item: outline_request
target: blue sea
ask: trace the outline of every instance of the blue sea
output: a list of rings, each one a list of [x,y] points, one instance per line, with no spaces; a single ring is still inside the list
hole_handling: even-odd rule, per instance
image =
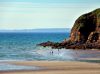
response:
[[[69,33],[0,33],[0,63],[1,61],[0,66],[0,71],[21,70],[38,70],[43,69],[43,68],[35,66],[25,66],[9,64],[2,63],[2,62],[7,61],[34,61],[32,60],[39,61],[43,60],[50,61],[79,61],[81,57],[82,58],[100,58],[100,51],[84,50],[80,50],[64,49],[52,49],[51,47],[47,47],[37,46],[37,44],[48,41],[59,42],[63,41],[65,38],[69,38]]]
[[[65,61],[69,60],[67,61],[71,60],[69,61],[77,60],[82,57],[83,58],[87,58],[91,57],[94,58],[92,57],[96,58],[94,57],[98,58],[100,56],[100,52],[96,52],[96,55],[93,55],[93,52],[95,51],[85,51],[79,50],[81,51],[76,51],[68,49],[53,49],[50,47],[45,47],[37,46],[37,44],[48,41],[59,42],[63,41],[65,38],[69,38],[69,33],[0,33],[0,61],[6,61],[19,60],[23,60],[21,61],[26,60],[28,61],[33,60],[48,60],[52,61],[50,60],[54,61],[56,60],[61,61]]]
[[[43,47],[37,46],[37,44],[48,41],[59,42],[64,40],[64,39],[69,37],[69,33],[0,33],[0,60],[67,60],[67,58],[64,58],[63,55],[65,55],[64,52],[62,56],[59,56],[57,51],[54,50],[49,47],[45,48]],[[51,51],[54,51],[54,54],[53,55],[49,53],[51,53]],[[63,52],[63,51],[64,50],[60,51]]]

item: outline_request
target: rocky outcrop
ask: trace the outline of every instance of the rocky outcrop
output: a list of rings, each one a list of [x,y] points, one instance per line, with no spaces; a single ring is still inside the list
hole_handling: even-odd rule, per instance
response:
[[[65,39],[63,42],[59,43],[55,43],[48,41],[50,42],[45,42],[38,45],[45,46],[51,46],[53,48],[59,48],[74,49],[100,49],[100,8],[97,9],[93,11],[88,13],[81,16],[75,21],[74,25],[71,30],[70,37],[67,41]]]
[[[85,14],[81,16],[76,20],[74,25],[71,31],[70,38],[72,42],[74,41],[78,41],[79,42],[80,41],[84,43],[88,41],[90,41],[91,42],[100,40],[100,8],[97,9],[89,13]]]

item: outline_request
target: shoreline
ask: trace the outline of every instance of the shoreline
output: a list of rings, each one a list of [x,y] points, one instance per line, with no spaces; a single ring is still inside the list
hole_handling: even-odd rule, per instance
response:
[[[17,70],[9,71],[0,71],[0,74],[84,74],[84,73],[88,74],[92,73],[90,74],[100,74],[100,63],[93,63],[85,62],[71,61],[6,61],[4,62],[0,62],[0,63],[9,64],[20,66],[34,66],[41,67],[44,69],[36,70],[19,70],[15,71]]]

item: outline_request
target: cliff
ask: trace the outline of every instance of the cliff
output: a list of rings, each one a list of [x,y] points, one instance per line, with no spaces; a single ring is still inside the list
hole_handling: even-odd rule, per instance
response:
[[[100,8],[97,9],[89,13],[83,15],[78,18],[75,22],[74,26],[72,27],[70,37],[71,41],[78,41],[79,42],[80,41],[84,43],[85,42],[91,42],[96,41],[94,42],[100,41]]]
[[[51,46],[53,48],[59,48],[74,49],[100,49],[100,8],[97,9],[91,12],[81,15],[75,22],[71,30],[70,37],[68,40],[65,40],[59,43],[50,42],[50,41],[38,44],[45,47],[46,46]]]

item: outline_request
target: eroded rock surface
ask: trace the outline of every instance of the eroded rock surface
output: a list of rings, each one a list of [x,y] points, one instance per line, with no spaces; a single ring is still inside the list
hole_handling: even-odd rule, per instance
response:
[[[51,46],[53,48],[59,48],[74,49],[100,49],[100,8],[99,8],[95,10],[86,14],[84,14],[77,19],[74,24],[74,25],[71,30],[70,37],[67,41],[63,41],[59,43],[49,42],[51,41],[47,42],[41,43],[38,45],[45,46]]]
[[[90,43],[92,41],[96,41],[100,40],[100,8],[97,9],[89,13],[85,14],[81,16],[76,20],[74,25],[71,31],[70,37],[71,41],[81,41],[85,43],[86,42],[90,40]]]

